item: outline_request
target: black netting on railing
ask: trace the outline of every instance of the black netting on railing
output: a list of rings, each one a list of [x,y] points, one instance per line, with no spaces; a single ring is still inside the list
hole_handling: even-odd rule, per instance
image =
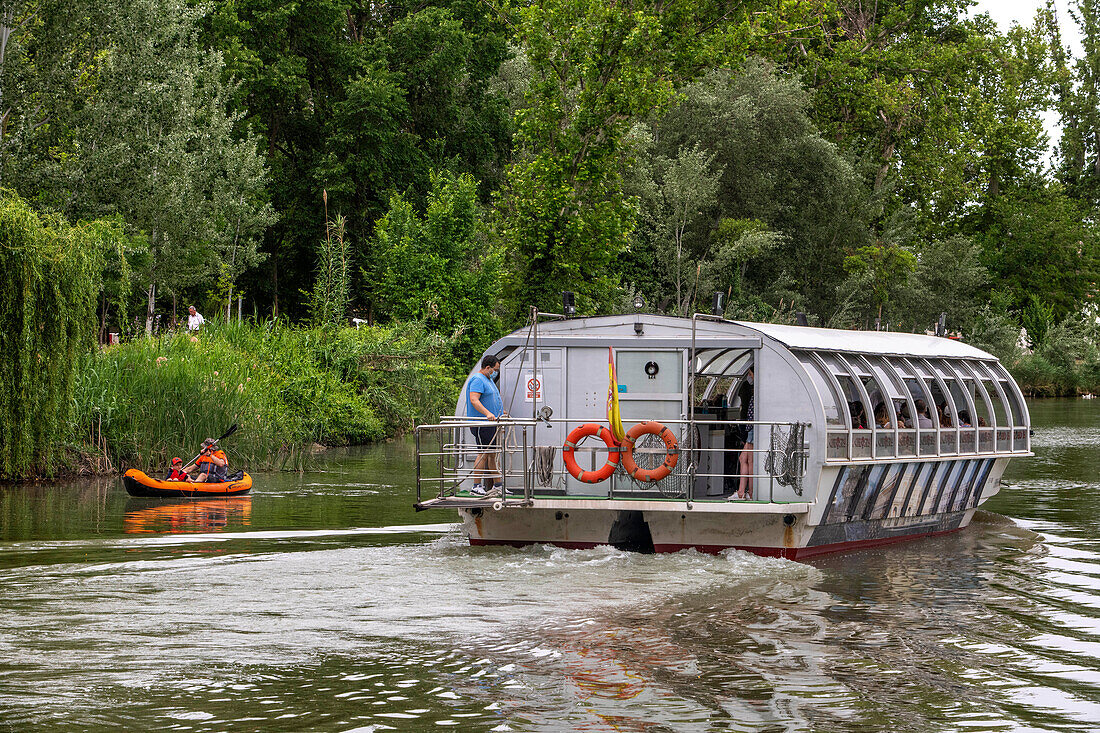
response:
[[[772,426],[770,445],[765,460],[765,469],[776,481],[779,485],[792,487],[798,495],[802,496],[803,488],[802,478],[805,471],[806,455],[804,444],[805,424],[796,423],[787,428],[776,425]]]

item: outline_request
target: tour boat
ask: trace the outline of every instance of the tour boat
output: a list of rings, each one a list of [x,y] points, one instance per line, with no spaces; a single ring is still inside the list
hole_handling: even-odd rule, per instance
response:
[[[249,474],[242,472],[241,478],[219,483],[194,483],[162,480],[151,477],[136,469],[128,469],[123,476],[123,483],[128,494],[137,497],[177,497],[200,498],[219,498],[247,494],[252,486],[252,480]]]
[[[417,509],[457,508],[471,545],[524,545],[543,542],[574,549],[605,545],[662,553],[690,548],[712,553],[731,548],[794,559],[952,532],[967,526],[978,506],[997,493],[1008,460],[1031,454],[1028,410],[1018,385],[994,356],[957,340],[922,334],[856,331],[733,321],[704,315],[682,318],[637,313],[629,316],[533,319],[529,325],[497,341],[485,352],[501,358],[499,388],[508,417],[500,419],[495,446],[479,449],[470,430],[490,423],[465,417],[466,393],[460,395],[455,416],[416,429]],[[470,489],[484,477],[473,469],[480,451],[496,455],[503,465],[503,489],[497,496],[475,496]],[[623,431],[616,435],[613,419],[620,413]],[[750,450],[744,444],[750,428],[754,439]]]

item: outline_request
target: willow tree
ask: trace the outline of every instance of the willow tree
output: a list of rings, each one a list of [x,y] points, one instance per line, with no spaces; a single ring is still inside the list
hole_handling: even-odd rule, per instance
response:
[[[95,309],[102,255],[108,248],[116,248],[122,235],[119,227],[101,222],[71,226],[59,219],[38,216],[17,196],[0,199],[0,384],[0,416],[0,478],[18,478],[51,473],[57,468],[60,444],[68,435],[68,421],[76,362],[92,344],[96,326]]]

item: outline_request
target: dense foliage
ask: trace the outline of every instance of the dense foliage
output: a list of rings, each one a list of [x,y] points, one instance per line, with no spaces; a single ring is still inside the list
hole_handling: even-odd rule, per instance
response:
[[[117,228],[105,223],[72,227],[58,220],[39,216],[17,197],[0,200],[0,355],[0,416],[0,478],[54,471],[62,457],[61,446],[67,437],[75,366],[94,342],[95,306],[99,290],[98,273],[105,255],[122,236]]]
[[[196,2],[192,0],[11,0],[0,7],[0,181],[49,221],[100,221],[71,229],[115,232],[109,256],[87,260],[95,284],[57,296],[95,304],[99,335],[153,333],[195,302],[206,315],[235,315],[235,300],[256,323],[272,318],[337,326],[351,317],[387,327],[414,321],[453,345],[441,358],[453,368],[470,363],[501,331],[519,325],[531,305],[557,311],[562,290],[575,290],[581,313],[612,312],[639,294],[653,311],[686,315],[725,291],[729,315],[746,319],[792,319],[799,310],[821,325],[924,331],[944,312],[951,330],[993,349],[1038,393],[1095,389],[1097,283],[1100,278],[1100,0],[1070,0],[1066,18],[1048,1],[1029,23],[1000,29],[966,0],[600,2],[596,0],[431,0],[377,4],[354,0]],[[1075,57],[1062,38],[1068,23],[1080,31],[1081,50]],[[1047,140],[1044,115],[1060,121],[1060,140]],[[50,354],[68,350],[68,338],[46,345]]]
[[[180,300],[230,314],[234,295],[246,297],[252,314],[335,321],[349,314],[375,323],[424,318],[440,334],[463,330],[461,359],[480,350],[501,326],[513,326],[530,305],[556,310],[561,290],[576,290],[582,312],[605,312],[635,293],[663,312],[688,313],[723,289],[735,314],[752,318],[801,310],[822,324],[926,329],[941,310],[952,314],[951,326],[969,334],[979,305],[996,301],[1019,326],[1037,309],[1061,323],[1096,296],[1100,53],[1100,0],[1073,0],[1069,18],[1057,19],[1053,6],[1040,8],[1032,24],[999,28],[964,0],[774,3],[542,0],[493,4],[460,0],[377,4],[346,0],[293,3],[253,0],[208,5],[179,0],[15,0],[0,17],[0,96],[5,116],[0,141],[0,177],[36,206],[74,219],[116,215],[129,235],[128,278],[115,278],[110,295],[125,307],[100,306],[105,331],[151,329],[154,313],[175,317]],[[946,252],[963,255],[966,289],[935,273]],[[1042,116],[1056,111],[1064,133],[1049,161]],[[1060,33],[1070,21],[1082,32],[1083,54],[1074,59]],[[472,212],[477,226],[450,234]]]

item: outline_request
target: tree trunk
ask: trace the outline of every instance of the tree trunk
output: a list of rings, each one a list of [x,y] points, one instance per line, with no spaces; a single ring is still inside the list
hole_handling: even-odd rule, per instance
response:
[[[273,270],[273,294],[272,317],[275,320],[278,316],[278,274],[277,259],[274,255],[272,258]]]
[[[147,304],[146,333],[147,337],[152,335],[153,321],[155,308],[156,294],[156,287],[155,282],[150,284],[147,293]]]

